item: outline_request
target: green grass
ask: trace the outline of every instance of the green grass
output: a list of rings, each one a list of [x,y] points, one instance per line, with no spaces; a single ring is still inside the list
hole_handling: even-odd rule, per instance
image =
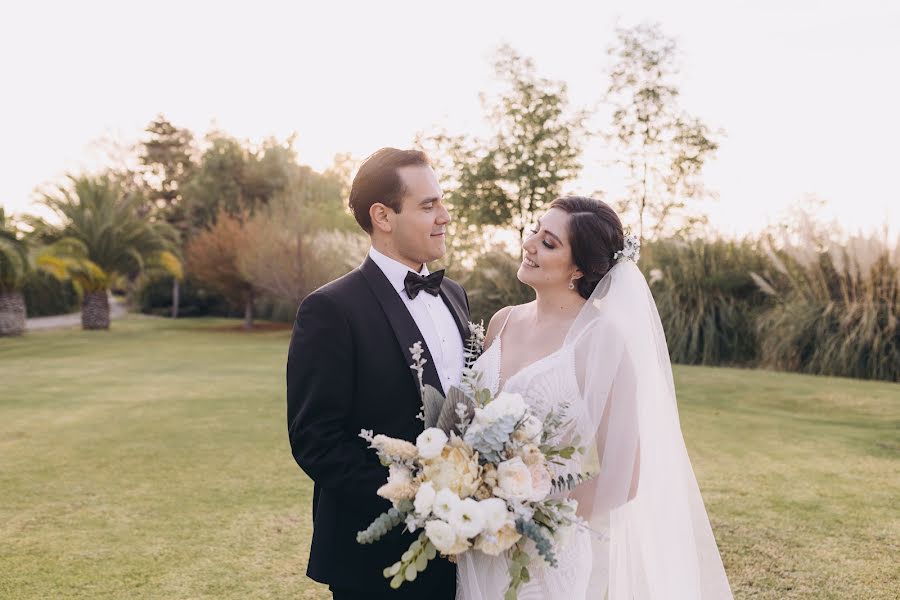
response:
[[[130,317],[106,332],[55,331],[0,342],[0,598],[330,598],[325,589],[304,577],[310,532],[311,484],[292,461],[286,435],[283,372],[289,331],[239,332],[235,321],[211,320],[178,321]],[[676,367],[683,429],[736,599],[895,599],[900,585],[895,559],[900,549],[900,385],[736,369]]]

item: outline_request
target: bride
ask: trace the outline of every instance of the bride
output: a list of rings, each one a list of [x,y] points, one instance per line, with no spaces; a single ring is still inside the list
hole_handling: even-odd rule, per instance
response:
[[[502,391],[520,393],[540,418],[554,406],[566,405],[569,424],[560,441],[577,441],[588,450],[554,475],[588,474],[592,476],[571,492],[587,525],[576,528],[556,547],[557,568],[536,559],[531,562],[529,582],[520,587],[519,600],[715,600],[733,598],[682,437],[667,346],[657,310],[646,281],[636,265],[640,243],[624,233],[618,216],[603,202],[588,198],[568,197],[555,200],[524,243],[524,258],[516,276],[536,291],[535,302],[502,309],[491,319],[486,336],[486,350],[474,365],[483,385],[495,393]],[[508,568],[505,556],[493,557],[474,551],[462,555],[458,565],[457,600],[501,600],[507,588]]]

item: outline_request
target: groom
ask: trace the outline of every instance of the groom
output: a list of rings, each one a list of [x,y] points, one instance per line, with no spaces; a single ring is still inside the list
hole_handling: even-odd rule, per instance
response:
[[[365,160],[352,182],[349,203],[356,220],[371,238],[371,250],[361,266],[309,295],[300,305],[294,326],[287,362],[287,412],[289,437],[295,461],[315,483],[312,505],[314,527],[307,576],[329,585],[335,600],[390,599],[452,600],[455,595],[455,566],[438,556],[414,581],[392,591],[382,571],[398,560],[417,535],[404,532],[400,525],[375,544],[359,545],[355,536],[391,505],[375,494],[389,474],[358,434],[363,429],[413,442],[424,426],[417,416],[422,405],[409,347],[422,340],[426,359],[423,381],[442,391],[459,382],[464,362],[463,343],[468,334],[468,300],[462,287],[439,272],[429,273],[426,263],[441,258],[446,252],[445,235],[450,216],[442,201],[442,193],[425,153],[384,147]]]

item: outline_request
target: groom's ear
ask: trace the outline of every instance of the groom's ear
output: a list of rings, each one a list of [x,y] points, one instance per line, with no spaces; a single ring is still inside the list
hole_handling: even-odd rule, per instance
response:
[[[373,203],[369,209],[369,213],[374,231],[376,229],[386,233],[392,232],[392,224],[389,216],[394,212],[388,207],[381,203]]]

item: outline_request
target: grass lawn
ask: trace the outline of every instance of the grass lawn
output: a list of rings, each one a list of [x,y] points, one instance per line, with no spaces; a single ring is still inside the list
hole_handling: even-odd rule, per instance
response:
[[[108,332],[53,331],[0,342],[0,598],[217,598],[331,598],[324,589],[304,577],[310,530],[311,485],[291,457],[286,434],[283,373],[289,330],[241,333],[235,320],[171,320],[128,317]],[[676,374],[684,433],[736,599],[896,599],[900,594],[900,385],[749,370],[677,367]]]

